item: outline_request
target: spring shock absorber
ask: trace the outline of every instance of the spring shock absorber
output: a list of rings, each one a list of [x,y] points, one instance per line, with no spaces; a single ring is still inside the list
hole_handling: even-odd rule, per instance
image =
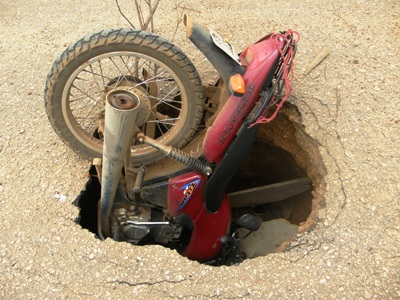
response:
[[[190,168],[202,173],[206,174],[207,176],[211,175],[212,171],[211,167],[205,163],[198,159],[193,157],[186,153],[176,148],[169,146],[163,144],[149,137],[144,135],[142,132],[137,135],[137,139],[139,142],[147,144],[161,151],[168,157],[189,167]]]

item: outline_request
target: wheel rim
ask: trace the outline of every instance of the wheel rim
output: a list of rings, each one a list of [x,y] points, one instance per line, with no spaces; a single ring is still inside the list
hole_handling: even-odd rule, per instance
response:
[[[125,89],[133,91],[140,96],[147,104],[152,112],[150,117],[141,129],[148,135],[167,145],[172,144],[177,138],[187,122],[188,112],[188,97],[182,81],[178,77],[170,68],[161,62],[144,54],[121,51],[108,53],[94,57],[78,67],[68,79],[62,95],[62,107],[63,117],[70,131],[83,145],[101,156],[103,143],[101,133],[101,124],[104,120],[104,103],[105,95],[112,89]],[[131,147],[132,157],[141,157],[153,154],[157,151],[149,146],[136,144]]]

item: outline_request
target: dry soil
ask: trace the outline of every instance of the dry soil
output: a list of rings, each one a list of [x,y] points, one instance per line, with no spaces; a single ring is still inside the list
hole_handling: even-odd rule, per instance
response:
[[[66,46],[87,34],[105,28],[125,27],[130,26],[119,14],[114,0],[93,1],[16,0],[0,2],[1,106],[0,153],[0,299],[210,299],[268,299],[400,299],[399,171],[400,159],[399,66],[400,3],[396,0],[336,0],[260,1],[234,0],[162,1],[156,15],[156,32],[169,39],[175,36],[175,42],[192,59],[205,82],[213,77],[213,71],[197,50],[186,41],[184,27],[180,26],[174,35],[177,21],[183,9],[204,25],[211,27],[229,39],[239,50],[269,32],[291,28],[301,33],[296,65],[294,88],[290,101],[298,107],[306,131],[316,140],[327,171],[325,201],[326,207],[318,212],[318,221],[312,230],[298,235],[286,251],[246,261],[238,266],[217,268],[198,264],[162,247],[137,247],[108,240],[102,242],[74,222],[79,212],[71,203],[84,185],[88,162],[78,157],[63,144],[54,133],[46,117],[42,93],[47,73],[56,57]],[[312,60],[325,46],[331,50],[330,55],[306,76],[302,73]],[[122,10],[133,20],[133,1],[121,1]]]

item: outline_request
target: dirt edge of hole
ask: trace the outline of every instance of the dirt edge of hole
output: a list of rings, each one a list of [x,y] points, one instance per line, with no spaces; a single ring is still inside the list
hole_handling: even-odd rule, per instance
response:
[[[280,247],[275,252],[283,252],[298,235],[312,229],[318,223],[318,214],[319,210],[325,207],[324,195],[326,188],[325,181],[325,177],[327,173],[323,160],[319,152],[318,143],[305,131],[305,127],[302,123],[301,115],[296,106],[287,103],[272,123],[261,126],[259,134],[259,138],[267,141],[291,155],[297,165],[305,172],[307,176],[312,182],[313,188],[309,199],[311,200],[311,208],[308,214],[298,225],[298,233],[289,240],[282,243]],[[73,203],[80,208],[80,214],[77,221],[81,226],[95,233],[97,229],[97,217],[93,218],[94,217],[92,212],[97,210],[97,201],[100,197],[100,184],[95,180],[93,185],[88,182],[86,186],[86,194],[81,193]],[[298,206],[292,210],[304,210],[301,204],[305,202],[299,202]],[[89,194],[91,199],[86,199]],[[271,175],[276,176],[276,174]]]
[[[307,175],[311,180],[313,184],[313,195],[311,212],[306,221],[300,224],[299,231],[300,234],[312,229],[318,221],[318,214],[319,210],[325,207],[325,201],[324,196],[326,189],[325,179],[327,171],[322,158],[319,152],[318,143],[305,131],[305,127],[302,123],[302,118],[300,113],[296,106],[287,103],[277,116],[272,126],[263,126],[260,131],[260,135],[270,140],[275,145],[290,153],[301,168],[306,171]],[[280,250],[284,250],[291,241],[283,244]]]

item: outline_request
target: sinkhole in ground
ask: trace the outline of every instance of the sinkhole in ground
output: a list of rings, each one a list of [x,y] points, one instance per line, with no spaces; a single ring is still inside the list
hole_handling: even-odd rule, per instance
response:
[[[227,193],[233,193],[239,190],[253,188],[265,185],[274,184],[307,177],[310,181],[310,189],[295,196],[283,200],[250,207],[232,210],[233,216],[249,212],[259,216],[264,220],[261,228],[242,241],[240,245],[242,251],[246,253],[249,258],[266,255],[275,252],[282,251],[298,233],[302,233],[311,228],[317,221],[317,214],[320,208],[324,207],[325,177],[326,171],[315,140],[305,132],[304,127],[301,122],[301,116],[295,106],[287,104],[270,124],[262,125],[256,142],[249,156],[234,177],[228,187]],[[97,202],[100,197],[100,185],[96,177],[91,177],[85,188],[73,203],[81,209],[77,222],[85,229],[97,234]],[[93,166],[91,172],[95,171]]]
[[[233,191],[237,189],[248,188],[294,180],[300,178],[307,178],[311,181],[309,190],[284,200],[265,204],[248,211],[258,213],[262,218],[264,222],[260,230],[255,232],[242,242],[241,247],[249,257],[263,256],[269,253],[282,251],[298,233],[302,233],[310,229],[317,221],[317,212],[325,206],[324,199],[326,170],[316,142],[311,136],[306,133],[301,121],[300,114],[295,106],[287,104],[270,124],[262,125],[256,142],[249,156],[235,176],[229,188]]]

